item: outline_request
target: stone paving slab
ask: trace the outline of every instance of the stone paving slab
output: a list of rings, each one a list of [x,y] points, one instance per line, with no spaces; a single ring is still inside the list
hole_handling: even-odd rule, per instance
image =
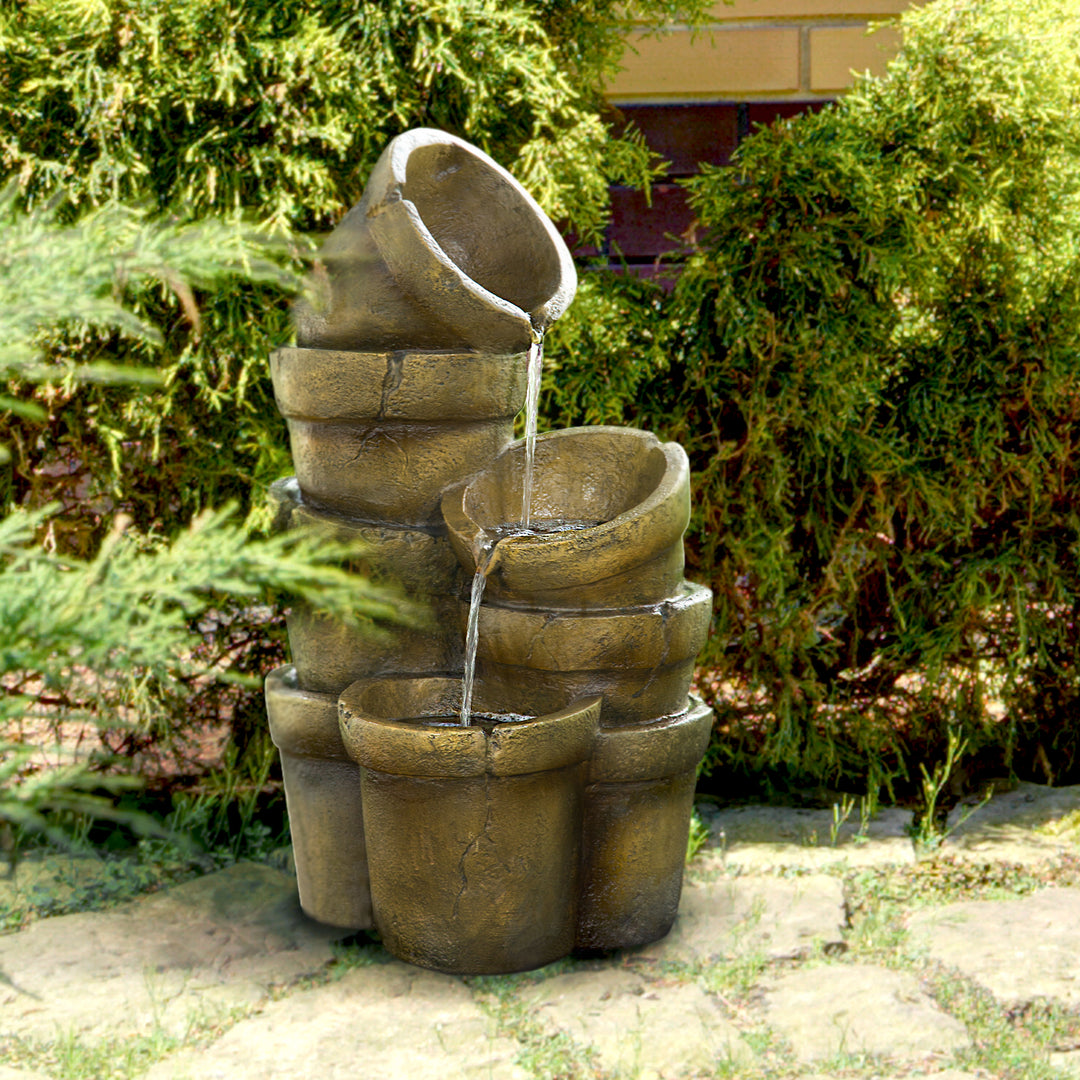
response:
[[[1062,1077],[1075,1077],[1080,1076],[1080,1051],[1074,1050],[1063,1052],[1054,1052],[1049,1055],[1050,1064],[1057,1070]]]
[[[901,1076],[895,1076],[891,1074],[875,1074],[865,1080],[994,1080],[992,1074],[982,1069],[971,1071],[949,1068],[940,1071],[926,1072],[906,1072]],[[835,1076],[819,1073],[801,1075],[798,1080],[836,1080]]]
[[[158,1023],[168,1032],[184,1031],[192,1014],[259,1001],[270,987],[319,970],[332,958],[331,941],[346,932],[314,924],[300,910],[293,878],[269,867],[246,862],[109,910],[60,916],[37,921],[19,933],[0,936],[0,1034],[52,1038],[60,1031],[86,1031],[114,1035],[146,1031]]]
[[[516,1041],[495,1035],[494,1021],[483,1012],[461,980],[394,962],[351,970],[339,980],[310,990],[299,990],[266,1005],[257,1016],[240,1021],[205,1051],[182,1052],[156,1064],[144,1080],[401,1080],[525,1080],[531,1075],[513,1062],[521,1048]]]
[[[694,962],[758,952],[769,958],[786,958],[807,953],[817,941],[824,945],[840,941],[844,917],[843,885],[839,878],[823,875],[808,875],[791,878],[746,876],[684,885],[678,916],[669,935],[660,941],[631,951],[631,955],[662,962]]]
[[[30,1071],[19,1069],[5,1065],[0,1065],[0,1080],[51,1080],[44,1074],[37,1071]]]
[[[733,1065],[750,1063],[754,1057],[733,1024],[724,1017],[717,999],[692,983],[661,986],[629,971],[609,968],[561,975],[546,980],[521,996],[549,1027],[566,1032],[580,1045],[595,1047],[599,1064],[608,1071],[621,1070],[639,1080],[710,1071],[720,1062]]]
[[[526,1080],[531,1052],[495,1026],[465,982],[393,962],[352,969],[335,983],[294,985],[303,974],[325,977],[337,931],[311,923],[299,910],[293,878],[273,867],[243,864],[108,910],[42,919],[0,938],[0,1033],[50,1040],[72,1029],[87,1047],[98,1038],[164,1030],[181,1035],[192,1020],[211,1019],[238,1005],[250,1013],[204,1047],[180,1052],[154,1065],[149,1080],[339,1077]],[[906,813],[882,814],[859,844],[841,828],[835,848],[828,834],[832,813],[749,806],[711,814],[711,824],[724,832],[725,848],[691,864],[679,916],[668,939],[518,988],[535,1018],[595,1049],[598,1064],[611,1074],[673,1077],[686,1072],[737,1076],[755,1058],[739,1030],[758,1023],[774,1030],[798,1056],[801,1080],[830,1080],[825,1059],[840,1049],[879,1053],[883,1064],[859,1071],[860,1080],[1000,1080],[989,1070],[949,1068],[952,1052],[968,1043],[964,1027],[937,1007],[913,974],[843,959],[844,887],[834,855],[875,849],[870,865],[906,862]],[[1045,997],[1080,1010],[1080,887],[1054,886],[1028,896],[908,909],[909,944],[985,986],[1006,1007]],[[1023,785],[985,806],[943,846],[974,858],[1029,862],[1080,849],[1080,790]],[[736,957],[778,961],[736,1005],[738,1024],[691,976]],[[98,871],[91,862],[20,867],[14,887],[50,891],[49,875],[84,898]],[[1049,1057],[1062,1076],[1080,1075],[1080,1054],[1062,1045]],[[43,1080],[40,1072],[0,1068],[0,1080]],[[819,858],[833,873],[806,872]],[[823,959],[813,947],[836,943]]]
[[[859,819],[857,807],[837,829],[832,810],[758,806],[728,807],[708,814],[711,847],[701,854],[703,866],[715,865],[750,870],[789,866],[815,869],[906,864],[915,861],[915,851],[910,835],[911,811],[892,809],[883,811],[864,824]]]
[[[996,795],[984,805],[978,806],[976,800],[967,800],[950,811],[948,822],[950,832],[940,850],[959,857],[1027,864],[1043,861],[1065,852],[1080,853],[1080,785],[1057,788],[1022,782],[1014,790]]]
[[[1072,1009],[1080,1004],[1080,888],[1052,887],[1015,899],[962,901],[914,912],[908,919],[911,945],[926,948],[930,958],[950,966],[984,986],[1002,1003],[1012,1005],[1043,998],[1057,1001]]]
[[[919,1061],[935,1055],[947,1055],[971,1045],[963,1024],[940,1009],[914,975],[869,964],[856,963],[822,967],[806,967],[782,973],[765,986],[765,1017],[770,1026],[787,1040],[798,1060],[808,1062],[844,1053],[882,1054],[898,1061]]]

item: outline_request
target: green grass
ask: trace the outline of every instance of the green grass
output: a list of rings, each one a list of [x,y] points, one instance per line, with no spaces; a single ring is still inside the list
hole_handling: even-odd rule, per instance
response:
[[[542,973],[525,973],[517,975],[468,977],[464,981],[473,990],[476,1002],[495,1021],[499,1035],[515,1039],[522,1046],[515,1063],[529,1071],[536,1080],[598,1080],[605,1076],[597,1062],[596,1051],[577,1042],[568,1033],[551,1029],[537,1017],[536,1012],[518,995],[520,991],[557,975],[579,969],[581,965],[569,958],[542,969]]]
[[[849,910],[855,913],[864,913],[884,903],[908,906],[919,906],[977,899],[981,900],[1004,899],[1027,895],[1049,885],[1080,885],[1080,854],[1064,853],[1039,863],[1027,864],[992,861],[983,862],[951,856],[940,856],[903,866],[861,869],[845,875],[845,893]]]
[[[105,858],[88,855],[77,857],[54,852],[41,860],[19,867],[10,881],[2,883],[0,891],[0,932],[18,929],[39,918],[112,906],[159,887],[164,883],[184,880],[186,874],[173,867],[153,866],[136,859]],[[32,876],[37,880],[24,881]]]
[[[900,868],[862,870],[848,875],[844,883],[851,923],[844,936],[851,949],[847,959],[867,961],[915,974],[944,1011],[965,1024],[973,1046],[954,1055],[954,1067],[971,1070],[982,1069],[999,1080],[1047,1080],[1067,1075],[1050,1063],[1050,1053],[1068,1051],[1080,1045],[1080,1016],[1054,1002],[1038,1001],[1011,1010],[971,979],[931,961],[908,946],[903,914],[915,907],[973,900],[990,900],[1023,896],[1052,884],[1076,885],[1080,877],[1080,860],[1068,854],[1031,867],[1007,863],[979,863],[940,857]]]
[[[53,1080],[136,1080],[158,1062],[178,1051],[206,1046],[253,1011],[253,1007],[235,1007],[207,1015],[204,1010],[192,1015],[183,1035],[169,1033],[159,1025],[144,1034],[95,1038],[65,1032],[52,1041],[11,1036],[0,1039],[0,1061],[13,1067],[43,1072]]]
[[[1063,1074],[1050,1063],[1049,1054],[1061,1044],[1074,1045],[1080,1035],[1080,1019],[1051,1004],[1036,1004],[1030,1013],[1014,1015],[974,982],[944,968],[928,966],[924,977],[931,993],[943,1008],[966,1025],[973,1042],[972,1048],[957,1055],[959,1067],[987,1069],[1002,1080],[1058,1080]]]
[[[235,791],[173,796],[171,811],[161,816],[157,835],[137,837],[121,829],[107,835],[104,842],[95,842],[76,827],[65,845],[32,837],[17,862],[9,866],[7,878],[0,876],[0,933],[18,929],[39,918],[108,908],[156,890],[184,882],[242,860],[276,863],[283,846],[289,842],[288,831],[263,819],[278,821],[277,809],[260,814],[256,802],[258,792],[239,795]]]

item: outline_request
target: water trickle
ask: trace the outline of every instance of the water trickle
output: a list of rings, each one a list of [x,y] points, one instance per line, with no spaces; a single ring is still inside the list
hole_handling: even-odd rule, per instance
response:
[[[478,623],[487,572],[496,543],[495,538],[485,536],[476,555],[476,568],[471,589],[469,615],[467,625],[464,670],[462,688],[462,702],[459,718],[461,726],[469,726],[471,722],[471,711],[475,673],[476,656],[478,644]]]
[[[527,527],[513,522],[489,528],[483,533],[475,555],[476,567],[471,588],[469,613],[467,623],[461,711],[458,718],[461,726],[471,726],[472,704],[476,657],[478,646],[478,628],[481,605],[488,573],[495,548],[500,541],[512,537],[554,535],[593,527],[601,523],[593,519],[552,519],[538,521]]]
[[[538,403],[542,375],[544,330],[533,325],[527,364],[525,459],[522,487],[522,502],[521,525],[513,532],[530,531],[531,510]],[[475,661],[478,643],[478,624],[487,571],[496,544],[504,535],[511,535],[508,530],[484,538],[476,557],[476,571],[472,582],[467,630],[460,720],[461,726],[469,726],[475,673]]]
[[[526,529],[530,526],[538,403],[542,375],[543,353],[543,330],[534,327],[531,332],[533,337],[528,356],[527,379],[525,445],[525,459],[522,489],[522,507],[521,522],[522,528]]]

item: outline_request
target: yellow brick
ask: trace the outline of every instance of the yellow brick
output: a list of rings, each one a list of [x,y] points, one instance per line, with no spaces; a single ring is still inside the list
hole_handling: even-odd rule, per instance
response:
[[[606,95],[617,100],[671,97],[675,98],[780,93],[798,90],[800,83],[800,32],[796,29],[733,30],[701,31],[694,39],[686,30],[677,30],[659,37],[651,37],[638,33],[629,34],[630,45],[623,57],[624,68],[606,88]]]
[[[896,53],[900,45],[900,32],[887,28],[868,35],[861,27],[812,29],[809,33],[810,65],[810,90],[819,93],[843,89],[852,83],[852,71],[861,72],[868,69],[874,74],[884,74],[888,62]]]
[[[870,17],[881,18],[902,12],[911,6],[910,0],[736,0],[731,4],[715,3],[710,18],[716,22],[775,18],[795,19],[814,17],[837,17],[847,19]]]
[[[707,18],[711,24],[720,24],[731,21],[750,21],[778,19],[801,20],[884,18],[902,13],[909,7],[919,6],[927,0],[735,0],[730,5],[717,0]],[[624,10],[622,14],[638,21],[644,21],[632,7],[629,12]],[[675,23],[681,22],[676,16]]]

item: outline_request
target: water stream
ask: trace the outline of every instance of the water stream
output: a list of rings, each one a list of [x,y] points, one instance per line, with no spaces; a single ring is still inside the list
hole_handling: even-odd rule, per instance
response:
[[[467,629],[460,720],[461,726],[469,726],[471,722],[472,701],[474,684],[476,655],[478,644],[478,623],[488,567],[495,547],[495,542],[492,538],[485,536],[476,557],[476,568],[472,584]]]
[[[540,532],[561,531],[566,528],[579,528],[593,523],[544,523],[547,527],[533,528],[531,523],[533,482],[538,403],[542,376],[544,331],[534,326],[531,330],[532,339],[528,353],[525,440],[525,458],[522,485],[521,525],[504,526],[485,535],[476,557],[476,569],[472,583],[467,628],[460,722],[462,726],[469,726],[471,722],[476,653],[478,644],[478,625],[487,572],[496,544],[506,536]]]
[[[543,331],[532,328],[532,341],[528,356],[527,378],[525,444],[525,458],[522,488],[522,503],[521,526],[526,530],[530,526],[538,404],[542,375],[543,353]]]
[[[593,527],[601,522],[593,519],[563,519],[538,521],[526,528],[514,523],[505,524],[485,531],[476,553],[476,567],[471,588],[469,612],[467,625],[461,709],[459,715],[459,721],[462,726],[470,726],[472,719],[472,703],[478,642],[478,624],[488,571],[497,545],[501,540],[514,536],[534,536],[553,535]]]

